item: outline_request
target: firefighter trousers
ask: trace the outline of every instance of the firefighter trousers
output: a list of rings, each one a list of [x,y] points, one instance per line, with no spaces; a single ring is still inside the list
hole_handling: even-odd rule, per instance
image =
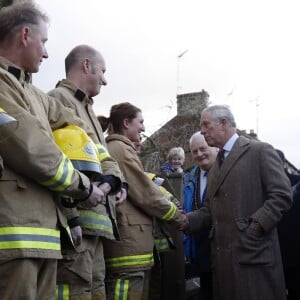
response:
[[[123,272],[118,274],[113,274],[107,275],[106,286],[107,300],[112,300],[116,299],[125,300],[148,300],[149,295],[149,288],[150,270],[144,270],[140,271]]]
[[[1,300],[10,300],[14,299],[31,300],[41,299],[46,300],[51,300],[55,299],[55,289],[56,277],[57,259],[24,258],[23,258],[6,261],[0,261],[0,296]]]
[[[66,299],[67,294],[70,300],[106,300],[105,289],[105,264],[103,250],[102,237],[83,235],[82,244],[74,250],[63,250],[63,259],[58,261],[57,278],[57,287],[58,293],[57,300]]]

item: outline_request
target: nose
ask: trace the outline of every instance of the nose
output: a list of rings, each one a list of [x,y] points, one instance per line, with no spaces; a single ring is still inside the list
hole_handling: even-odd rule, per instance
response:
[[[199,150],[197,150],[196,155],[196,157],[201,157],[203,153]]]
[[[107,85],[107,82],[104,76],[105,75],[102,75],[101,80],[101,84],[105,86]]]
[[[204,135],[206,131],[204,127],[205,126],[200,126],[200,132],[203,136]]]
[[[44,46],[43,54],[43,58],[47,59],[49,57],[48,54],[48,53],[45,47]]]

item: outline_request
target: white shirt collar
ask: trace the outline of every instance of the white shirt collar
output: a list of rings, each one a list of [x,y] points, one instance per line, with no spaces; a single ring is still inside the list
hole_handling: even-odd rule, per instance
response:
[[[234,133],[231,137],[226,143],[223,147],[223,148],[226,152],[225,151],[225,155],[229,153],[231,151],[234,144],[238,138],[239,137],[237,133]]]

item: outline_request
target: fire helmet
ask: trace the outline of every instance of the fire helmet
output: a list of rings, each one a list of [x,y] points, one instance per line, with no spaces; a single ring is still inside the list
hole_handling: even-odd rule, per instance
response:
[[[149,179],[153,181],[156,185],[161,186],[163,184],[164,180],[163,178],[157,176],[156,174],[148,172],[145,172]]]
[[[84,130],[79,127],[75,125],[69,125],[65,127],[53,131],[54,139],[57,145],[64,154],[69,158],[73,165],[75,169],[84,172],[90,172],[101,173],[101,166],[98,157],[98,152],[96,146]]]
[[[10,123],[12,123],[10,124],[16,128],[17,128],[18,123],[16,119],[9,115],[0,107],[0,127],[1,127]]]

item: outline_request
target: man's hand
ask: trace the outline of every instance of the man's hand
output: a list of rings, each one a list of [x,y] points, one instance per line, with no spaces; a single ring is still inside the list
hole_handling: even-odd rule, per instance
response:
[[[116,205],[120,205],[121,204],[126,200],[127,196],[127,190],[125,188],[121,188],[121,189],[116,195]]]
[[[177,227],[177,229],[180,231],[184,231],[188,230],[189,226],[189,223],[188,218],[185,211],[183,210],[179,210],[179,212],[180,212],[182,216],[182,220],[181,225],[180,223]]]
[[[79,203],[79,206],[83,208],[90,209],[88,208],[94,207],[101,203],[105,203],[106,199],[106,195],[98,186],[99,182],[93,182],[92,185],[93,185],[93,189],[91,194],[90,195],[86,200]]]
[[[263,233],[263,229],[260,224],[256,221],[255,220],[251,220],[250,225],[249,223],[249,227],[257,231],[257,232],[262,234]]]
[[[71,229],[71,234],[73,241],[73,242],[75,246],[79,246],[81,244],[82,240],[82,230],[80,226],[78,226],[80,225],[76,226],[72,228]]]

